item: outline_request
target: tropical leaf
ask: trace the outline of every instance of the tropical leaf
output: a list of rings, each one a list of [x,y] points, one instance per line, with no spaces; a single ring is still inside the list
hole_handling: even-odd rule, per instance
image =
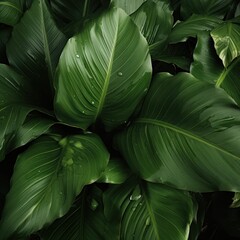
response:
[[[130,15],[136,11],[145,1],[148,1],[146,0],[130,0],[132,1],[124,0],[111,0],[112,4],[117,7],[120,8],[121,8],[129,15]]]
[[[14,144],[13,149],[17,148],[24,145],[42,135],[47,133],[49,131],[50,127],[57,123],[52,119],[41,114],[37,112],[34,113],[30,113],[27,117],[24,122],[17,130],[14,137]]]
[[[145,94],[150,82],[152,67],[147,42],[140,33],[137,27],[126,14],[123,10],[115,8],[111,8],[94,21],[87,25],[82,32],[69,40],[60,58],[57,74],[55,105],[55,111],[58,119],[68,124],[85,129],[95,122],[99,117],[108,130],[124,123],[129,117]]]
[[[234,195],[232,204],[231,205],[232,208],[239,208],[240,206],[240,193],[238,192],[237,191]]]
[[[92,187],[90,186],[84,188],[80,196],[78,196],[76,200],[67,214],[61,218],[57,220],[51,225],[42,231],[40,234],[43,240],[67,240],[76,240],[80,239],[89,240],[94,240],[92,239],[101,240],[99,239],[105,240],[109,239],[110,234],[110,224],[108,223],[103,211],[102,194],[102,190],[95,186]]]
[[[214,41],[215,48],[217,53],[222,61],[224,66],[228,67],[231,62],[240,55],[240,47],[239,43],[240,41],[240,26],[236,24],[230,22],[222,24],[213,30],[212,29],[211,35]]]
[[[21,5],[20,0],[1,0],[0,3],[0,23],[3,23],[7,25],[13,26],[18,23],[23,13],[23,10]]]
[[[26,11],[21,20],[14,28],[10,39],[7,45],[7,56],[10,64],[20,71],[24,75],[29,78],[35,87],[45,98],[42,98],[42,102],[46,101],[45,105],[49,107],[52,97],[51,91],[53,77],[60,54],[66,42],[66,38],[57,28],[50,14],[45,0],[35,0],[28,11]]]
[[[234,1],[235,0],[216,0],[212,1],[204,0],[196,0],[192,1],[186,0],[181,0],[181,15],[186,18],[190,17],[193,14],[198,14],[211,16],[215,16],[221,18],[223,18],[225,15],[229,10]]]
[[[240,61],[240,57],[236,58],[226,69],[223,65],[216,52],[214,48],[214,43],[210,37],[208,32],[203,32],[198,35],[198,41],[193,55],[194,61],[191,66],[191,74],[200,80],[212,83],[219,87],[223,88],[240,106],[240,88],[239,75]]]
[[[161,239],[176,240],[187,240],[189,235],[190,225],[196,216],[197,206],[196,202],[189,193],[171,188],[164,185],[144,182],[142,181],[138,183],[131,181],[127,181],[125,184],[112,186],[104,194],[104,204],[105,214],[112,224],[112,231],[115,235],[114,239],[148,239],[157,240]]]
[[[150,51],[152,57],[160,52],[165,48],[167,43],[168,37],[171,31],[173,23],[173,19],[172,12],[170,9],[169,5],[164,2],[159,2],[155,3],[154,1],[150,0],[142,4],[140,8],[135,12],[131,16],[131,17],[135,23],[139,28],[141,32],[147,40],[149,45]]]
[[[114,184],[121,184],[127,180],[130,176],[132,172],[131,171],[123,159],[118,158],[114,157],[116,158],[111,158],[108,164],[108,165],[102,175],[99,179],[98,182]]]
[[[177,22],[173,28],[171,33],[169,37],[169,42],[172,43],[176,43],[180,42],[185,41],[190,37],[196,37],[198,33],[200,33],[203,31],[207,30],[211,30],[218,26],[223,21],[213,16],[193,15],[191,17],[186,20],[181,22]]]
[[[75,198],[81,191],[84,186],[97,180],[106,167],[108,162],[109,155],[100,138],[93,134],[75,135],[66,137],[62,139],[59,137],[43,137],[39,139],[26,151],[18,157],[11,182],[12,186],[6,198],[6,202],[0,224],[1,239],[5,239],[14,234],[27,235],[41,229],[42,227],[67,213],[71,206]]]
[[[13,70],[12,68],[4,64],[0,64],[0,160],[4,159],[6,153],[15,145],[14,141],[14,137],[16,133],[23,123],[26,117],[32,110],[36,109],[37,102],[34,95],[34,92],[27,79],[24,78]]]
[[[221,89],[215,87],[214,85],[201,82],[196,79],[191,75],[186,73],[182,73],[172,76],[165,73],[159,75],[155,78],[146,98],[140,115],[130,127],[116,138],[116,141],[119,149],[131,168],[143,178],[149,181],[163,183],[182,189],[199,192],[215,191],[219,190],[234,191],[240,191],[239,175],[240,163],[240,110],[233,100]]]
[[[189,71],[191,63],[191,52],[188,46],[184,41],[184,43],[180,42],[182,43],[173,44],[169,44],[166,49],[162,52],[157,54],[156,59],[157,60],[165,62],[171,64],[173,64],[179,67],[184,70]]]
[[[83,0],[79,1],[73,0],[50,0],[51,10],[58,26],[61,29],[69,35],[71,35],[71,37],[74,32],[76,33],[83,25],[86,19],[88,18],[100,8],[102,7],[101,0]]]

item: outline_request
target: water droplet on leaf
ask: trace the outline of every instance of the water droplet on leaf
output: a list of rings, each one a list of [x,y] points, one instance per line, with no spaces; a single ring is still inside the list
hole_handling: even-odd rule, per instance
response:
[[[94,211],[97,209],[98,205],[99,205],[97,201],[93,198],[91,201],[90,208]]]
[[[80,57],[77,53],[76,56],[78,59]]]
[[[145,225],[148,226],[151,224],[151,220],[149,216],[146,220]]]
[[[142,197],[141,192],[139,186],[137,186],[132,193],[131,197],[130,195],[130,200],[132,201],[136,201],[140,199]]]
[[[96,103],[93,101],[90,103],[94,105]]]
[[[123,76],[123,73],[122,72],[118,72],[118,76],[121,76],[119,77]]]

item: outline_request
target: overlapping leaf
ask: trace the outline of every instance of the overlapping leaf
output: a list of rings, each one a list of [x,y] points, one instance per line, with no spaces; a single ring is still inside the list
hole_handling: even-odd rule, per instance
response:
[[[76,200],[68,213],[63,217],[57,220],[51,225],[45,229],[40,234],[43,240],[67,240],[79,240],[80,238],[86,240],[91,240],[95,239],[100,240],[111,240],[111,225],[112,224],[108,223],[103,211],[102,196],[102,192],[99,188],[95,187],[88,187],[83,190],[81,194]]]
[[[173,20],[172,12],[169,5],[164,2],[160,2],[156,3],[151,0],[144,3],[139,7],[137,11],[132,14],[131,17],[142,33],[147,40],[150,48],[151,55],[153,57],[164,49],[166,48],[167,40],[172,28]]]
[[[231,4],[235,1],[233,0],[216,0],[212,1],[204,0],[196,0],[192,1],[186,0],[181,0],[181,12],[182,16],[186,18],[192,15],[193,14],[199,14],[211,16],[215,16],[221,18],[225,17],[224,16],[229,10],[231,6]]]
[[[59,119],[65,123],[85,129],[99,119],[103,122],[107,129],[110,129],[124,123],[133,112],[139,102],[145,94],[150,82],[152,69],[150,57],[148,49],[148,44],[128,15],[122,10],[118,8],[111,8],[94,21],[85,27],[83,31],[69,40],[60,58],[57,74],[55,105],[55,111]]]
[[[20,0],[5,0],[0,1],[0,23],[3,23],[7,25],[14,26],[20,19],[23,13],[23,11]]]
[[[218,26],[223,21],[213,16],[199,15],[192,15],[191,17],[186,20],[181,22],[177,22],[172,30],[172,31],[169,37],[169,41],[172,43],[177,43],[182,41],[186,41],[188,37],[196,37],[198,33],[200,33],[203,31],[207,30],[211,30]]]
[[[228,67],[231,62],[240,55],[240,44],[239,46],[240,38],[240,26],[236,24],[229,22],[228,23],[222,24],[215,29],[211,32],[211,35],[214,41],[215,48],[217,52],[225,67]]]
[[[28,11],[26,11],[20,22],[14,27],[11,37],[7,45],[7,56],[10,63],[24,75],[29,78],[35,87],[44,97],[41,102],[46,101],[45,105],[50,105],[52,100],[51,95],[51,90],[53,77],[60,54],[66,42],[66,38],[57,28],[50,14],[45,0],[35,0]]]
[[[85,184],[89,184],[97,180],[106,167],[108,162],[109,155],[100,138],[93,134],[79,135],[69,136],[62,139],[58,137],[43,137],[38,140],[25,152],[19,156],[16,163],[12,179],[12,186],[7,196],[2,218],[0,224],[0,239],[6,239],[13,234],[21,234],[26,235],[41,229],[42,227],[67,213],[71,206],[75,198],[81,191]]]
[[[209,82],[214,84],[218,87],[222,88],[240,105],[240,83],[239,79],[240,59],[239,57],[232,62],[229,66],[225,68],[222,63],[217,54],[214,48],[212,39],[210,37],[208,32],[204,32],[198,35],[198,41],[193,56],[194,60],[191,66],[191,73],[197,78],[203,81]]]
[[[134,239],[150,239],[187,240],[189,236],[190,225],[196,217],[197,207],[195,200],[188,193],[171,188],[160,184],[148,183],[142,181],[138,183],[132,181],[128,181],[124,184],[111,187],[104,195],[104,206],[106,215],[112,224],[112,232],[116,235],[111,239],[123,239],[127,240]]]
[[[131,167],[143,178],[150,181],[164,183],[181,189],[185,189],[193,191],[214,191],[218,190],[235,191],[240,191],[239,175],[240,167],[240,110],[233,100],[221,89],[217,88],[213,85],[201,82],[196,79],[189,74],[185,73],[181,73],[173,77],[168,74],[162,74],[157,76],[154,80],[143,107],[141,114],[128,129],[117,137],[116,141],[121,152]]]

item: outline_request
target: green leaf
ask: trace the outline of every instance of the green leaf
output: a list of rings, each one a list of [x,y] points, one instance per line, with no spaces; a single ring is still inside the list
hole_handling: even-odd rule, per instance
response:
[[[24,145],[42,135],[47,133],[48,132],[50,127],[57,123],[56,122],[50,118],[48,118],[42,114],[36,113],[32,113],[27,116],[27,117],[23,124],[17,130],[14,137],[14,145],[13,147],[14,149]]]
[[[87,240],[91,240],[95,239],[100,240],[107,240],[110,234],[110,224],[108,223],[103,211],[102,192],[98,187],[94,186],[84,188],[80,196],[79,195],[70,210],[66,215],[61,218],[57,220],[51,225],[42,231],[40,234],[43,240],[67,240],[77,240],[82,239]]]
[[[193,14],[200,14],[204,15],[215,16],[221,18],[225,17],[224,16],[229,10],[231,6],[231,4],[235,1],[233,0],[216,0],[212,1],[206,0],[196,0],[192,1],[186,0],[181,0],[181,15],[186,18],[192,15]]]
[[[236,58],[226,69],[223,65],[221,61],[216,53],[212,39],[210,37],[208,32],[204,32],[198,35],[198,41],[193,55],[194,61],[191,66],[191,74],[200,80],[212,83],[219,87],[223,88],[240,106],[240,88],[239,75],[240,61],[240,57]]]
[[[187,44],[185,43],[178,43],[176,44],[169,44],[165,50],[157,55],[156,58],[156,60],[162,61],[166,63],[173,64],[184,70],[189,71],[191,63],[191,52]]]
[[[21,20],[14,28],[10,39],[7,45],[7,56],[10,64],[20,71],[24,75],[29,78],[35,87],[45,98],[41,100],[48,102],[44,105],[50,106],[51,102],[51,92],[53,76],[62,50],[66,42],[66,38],[57,28],[50,14],[45,0],[35,0],[28,11],[26,11]]]
[[[239,208],[240,206],[240,193],[238,192],[237,191],[234,195],[232,204],[231,205],[232,208]]]
[[[89,23],[80,33],[69,40],[61,55],[58,67],[56,85],[55,110],[58,119],[70,125],[76,126],[85,129],[99,119],[104,123],[106,129],[110,129],[124,123],[132,113],[145,94],[150,82],[152,69],[148,46],[146,41],[128,15],[122,9],[112,8],[103,14],[93,22]]]
[[[123,159],[117,158],[111,158],[109,162],[107,167],[98,181],[99,182],[104,183],[117,184],[121,184],[127,180],[130,176],[131,175],[131,171]]]
[[[75,198],[86,184],[90,184],[96,181],[107,166],[109,155],[100,138],[93,134],[79,135],[69,136],[62,139],[60,138],[43,137],[38,140],[26,151],[19,156],[15,165],[14,171],[11,182],[12,186],[6,198],[6,202],[0,224],[1,239],[5,239],[14,234],[27,235],[39,230],[56,219],[63,216],[70,208]]]
[[[190,226],[196,215],[197,207],[196,202],[189,193],[171,188],[164,185],[144,182],[137,183],[133,181],[128,181],[122,185],[111,186],[104,194],[104,202],[105,214],[112,224],[112,231],[116,235],[111,239],[137,239],[141,240],[146,239],[150,239],[187,240],[189,235]]]
[[[162,2],[155,3],[154,1],[150,0],[143,3],[139,9],[131,15],[131,17],[135,23],[139,28],[144,37],[147,39],[152,57],[160,52],[165,48],[167,43],[168,37],[171,31],[173,23],[173,19],[172,12],[169,7],[169,4]]]
[[[172,31],[169,37],[169,42],[172,43],[176,43],[180,42],[185,41],[190,37],[196,37],[198,33],[200,33],[203,31],[208,30],[212,30],[222,22],[223,21],[213,16],[193,15],[191,17],[186,20],[181,22],[177,22],[172,30]]]
[[[7,25],[13,26],[18,23],[23,13],[23,10],[19,0],[1,0],[0,3],[0,23],[3,23]]]
[[[15,145],[14,141],[14,137],[16,133],[23,123],[26,117],[32,110],[36,109],[37,102],[34,96],[34,92],[32,88],[27,80],[17,73],[10,67],[4,64],[0,64],[0,160],[4,159],[6,153]]]
[[[216,51],[222,61],[224,66],[228,67],[231,62],[240,55],[240,26],[236,24],[230,22],[222,24],[212,31],[211,34],[212,38],[213,38]]]
[[[146,1],[148,0],[130,0],[132,1],[124,0],[113,0],[111,1],[114,6],[121,8],[129,15],[133,13]]]
[[[182,189],[199,192],[215,191],[219,190],[224,191],[240,191],[239,177],[240,159],[240,110],[233,100],[221,89],[211,84],[204,83],[196,79],[191,75],[186,73],[182,73],[172,76],[165,73],[156,76],[146,98],[141,112],[139,116],[126,131],[119,135],[116,140],[120,151],[127,161],[130,167],[144,179],[155,182],[164,183]]]
[[[73,0],[50,0],[50,2],[51,10],[58,26],[61,29],[67,34],[72,36],[73,33],[76,32],[83,27],[84,22],[93,14],[95,13],[102,7],[101,0],[83,0],[79,1]]]

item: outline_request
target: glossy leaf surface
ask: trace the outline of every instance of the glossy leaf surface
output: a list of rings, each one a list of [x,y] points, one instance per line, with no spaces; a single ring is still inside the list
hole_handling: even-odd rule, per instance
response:
[[[217,53],[222,61],[224,66],[228,67],[231,62],[240,55],[240,44],[239,46],[240,38],[240,26],[236,24],[229,22],[228,23],[222,24],[211,32],[211,35],[214,41],[215,48]]]
[[[124,239],[128,240],[133,239],[147,239],[158,240],[162,239],[175,240],[187,240],[189,235],[190,226],[196,214],[197,208],[195,200],[188,193],[159,184],[149,183],[141,181],[140,183],[128,181],[124,184],[110,187],[108,191],[104,195],[104,201],[105,213],[112,224],[112,232],[116,235],[114,239]]]
[[[139,9],[131,15],[131,17],[135,23],[139,28],[141,32],[144,36],[147,39],[152,57],[160,52],[165,48],[167,43],[168,37],[171,31],[173,23],[173,19],[172,12],[168,4],[161,2],[156,3],[152,1],[147,1],[141,5]]]
[[[114,6],[121,8],[128,14],[130,15],[131,14],[135,12],[146,0],[130,0],[132,1],[124,0],[113,0],[111,1]]]
[[[78,196],[76,200],[67,214],[61,218],[57,220],[51,225],[45,229],[40,234],[43,240],[67,240],[79,240],[79,238],[86,240],[91,240],[95,239],[100,240],[105,240],[110,239],[110,224],[108,223],[103,211],[102,196],[102,192],[99,188],[95,187],[90,187],[84,188],[80,196]]]
[[[199,35],[197,44],[193,56],[194,60],[191,66],[191,73],[197,78],[203,81],[209,82],[214,84],[218,87],[222,88],[240,105],[240,84],[239,79],[240,59],[239,57],[232,62],[229,66],[225,68],[222,63],[215,51],[212,39],[210,37],[208,31]]]
[[[212,16],[192,15],[191,17],[186,20],[181,22],[177,22],[173,28],[169,38],[170,43],[177,43],[182,41],[186,41],[188,37],[196,37],[198,33],[200,33],[203,31],[207,30],[211,30],[217,26],[223,21],[213,16]]]
[[[7,56],[10,64],[20,71],[24,75],[30,79],[32,83],[38,91],[42,93],[45,97],[42,101],[46,101],[48,105],[51,99],[52,83],[54,72],[61,52],[66,42],[66,38],[57,28],[53,20],[52,19],[45,0],[35,0],[28,11],[26,11],[21,20],[14,28],[10,39],[7,45]]]
[[[124,123],[132,113],[139,102],[145,94],[150,82],[152,69],[148,46],[146,41],[130,18],[122,9],[112,8],[103,14],[95,21],[86,26],[83,31],[69,40],[60,58],[57,74],[55,105],[55,109],[58,119],[70,125],[76,126],[85,129],[99,119],[103,122],[107,129],[110,129]]]
[[[116,140],[120,150],[130,166],[136,172],[144,179],[155,182],[164,183],[182,189],[193,191],[203,192],[220,190],[233,191],[239,191],[240,185],[238,180],[240,167],[240,110],[233,100],[221,89],[217,88],[213,85],[201,82],[196,79],[189,74],[185,73],[181,73],[175,76],[163,73],[155,78],[146,98],[140,115],[130,127],[123,133],[118,136]]]
[[[62,139],[54,137],[43,137],[38,140],[26,151],[18,157],[11,182],[12,186],[7,196],[2,218],[0,224],[1,239],[5,239],[14,234],[30,234],[48,224],[67,213],[71,206],[75,198],[81,191],[84,186],[97,180],[106,167],[108,162],[109,155],[100,138],[93,134],[85,135],[73,135]]]

